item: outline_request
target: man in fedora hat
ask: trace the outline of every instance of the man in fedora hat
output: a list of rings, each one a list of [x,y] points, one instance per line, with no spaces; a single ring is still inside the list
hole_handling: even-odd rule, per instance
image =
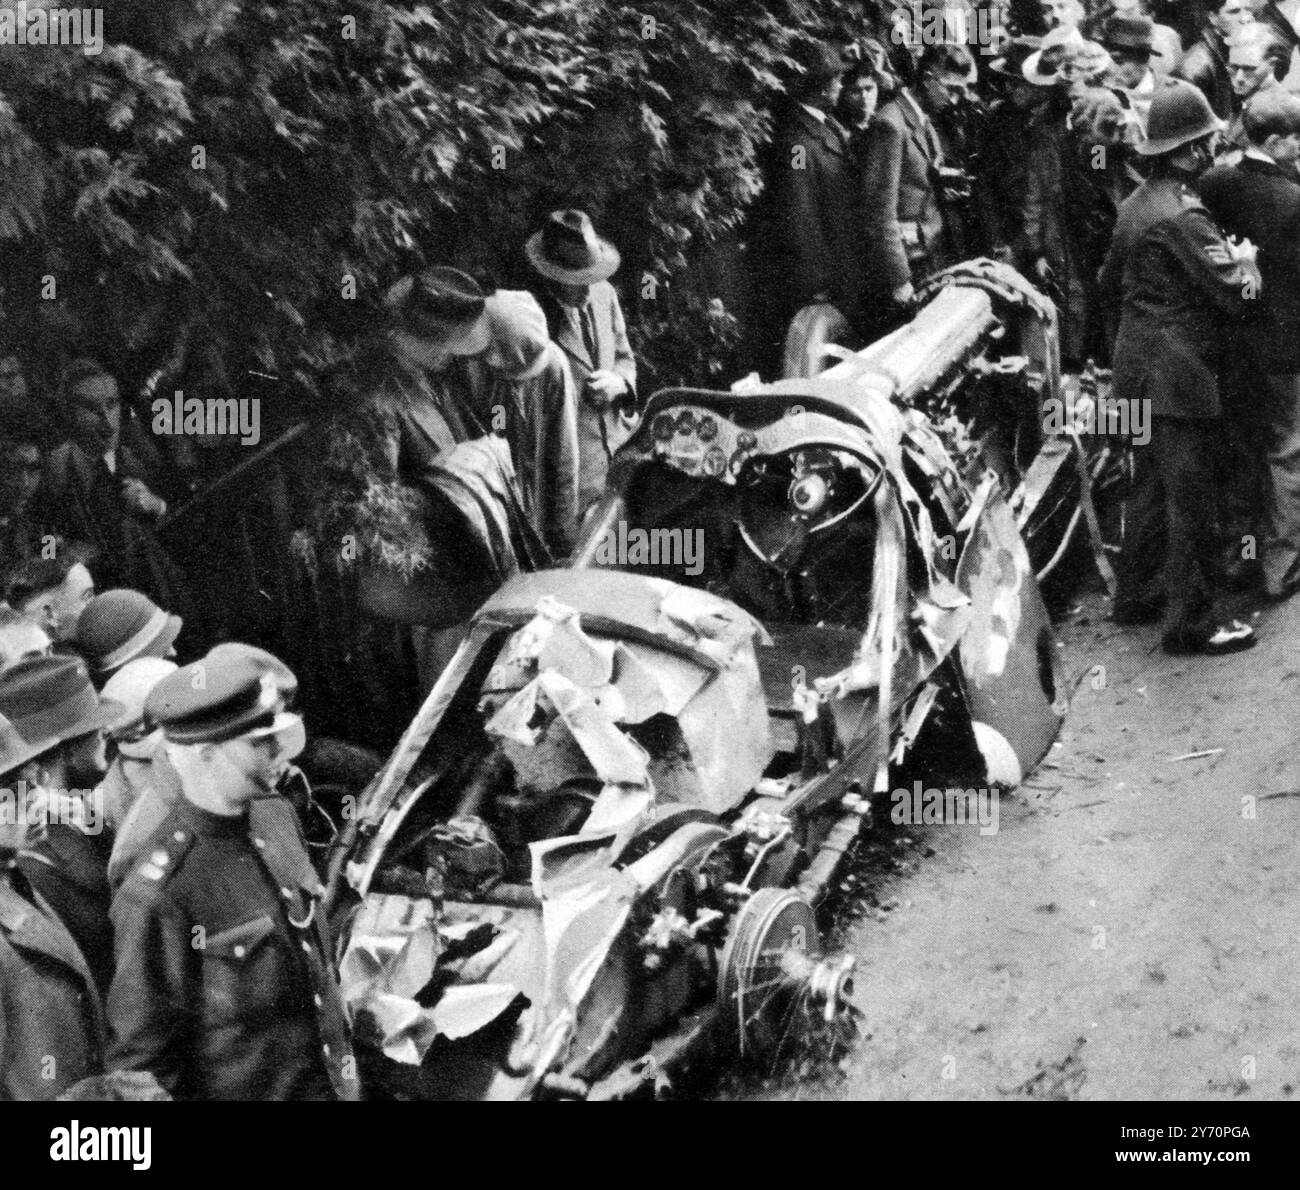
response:
[[[618,295],[609,280],[620,267],[620,254],[614,245],[597,234],[589,216],[579,209],[551,211],[540,229],[527,239],[524,250],[532,267],[546,282],[537,296],[545,313],[550,335],[564,357],[578,401],[578,507],[581,514],[602,495],[610,456],[628,439],[638,423],[637,372]]]
[[[1096,291],[1096,276],[1108,246],[1122,182],[1120,154],[1108,153],[1098,159],[1070,118],[1075,95],[1082,92],[1097,72],[1109,69],[1110,58],[1096,43],[1085,41],[1077,28],[1055,28],[1046,35],[1039,50],[1027,58],[1022,71],[1027,81],[1048,91],[1048,98],[1027,123],[1024,143],[1028,174],[1024,210],[1023,257],[1030,277],[1052,297],[1060,316],[1060,342],[1063,367],[1076,370],[1083,368],[1087,359],[1103,356],[1105,322]]]
[[[81,1079],[95,1075],[101,1068],[106,1036],[100,996],[90,970],[72,935],[17,862],[28,841],[29,790],[38,782],[37,764],[41,755],[57,745],[53,739],[27,740],[0,714],[0,849],[0,1101],[53,1100]]]
[[[183,625],[181,618],[165,611],[140,592],[128,589],[115,589],[97,594],[91,599],[78,619],[76,641],[78,650],[86,660],[94,678],[102,683],[128,663],[139,657],[162,658],[175,654],[175,642]]]
[[[1098,40],[1115,56],[1115,49],[1107,42],[1107,25],[1116,17],[1132,22],[1142,17],[1151,22],[1146,34],[1151,47],[1146,64],[1151,70],[1157,82],[1161,81],[1177,68],[1183,56],[1183,42],[1178,32],[1169,25],[1159,23],[1152,10],[1152,0],[1107,0],[1082,27],[1086,35]],[[1142,38],[1135,25],[1130,32],[1121,36],[1116,48],[1136,48]],[[1198,28],[1204,18],[1196,18]]]
[[[102,800],[95,792],[106,771],[105,732],[123,717],[122,705],[95,693],[83,661],[75,657],[53,656],[28,659],[0,673],[0,710],[27,740],[44,739],[53,743],[36,761],[36,783],[48,812],[45,828],[19,860],[25,876],[53,908],[77,942],[101,991],[106,993],[112,970],[112,947],[108,921],[110,894],[106,874],[112,839],[104,818]]]
[[[1151,19],[1140,13],[1129,15],[1114,14],[1105,21],[1100,37],[1100,43],[1110,55],[1114,64],[1111,76],[1112,84],[1123,91],[1145,127],[1157,80],[1151,65],[1153,46]]]
[[[329,428],[330,440],[320,477],[323,484],[340,482],[330,469],[332,447],[346,452],[349,467],[359,469],[363,485],[390,478],[417,487],[432,461],[476,435],[464,407],[464,398],[449,370],[456,358],[479,354],[488,346],[487,293],[469,274],[447,266],[436,266],[402,277],[384,293],[384,324],[365,349],[331,376],[329,383],[342,408]]]
[[[484,350],[488,342],[488,327],[485,312],[487,294],[473,278],[459,270],[446,266],[435,266],[401,278],[384,295],[384,307],[392,319],[390,333],[400,355],[410,362],[430,371],[440,371],[454,356],[473,356]]]
[[[145,718],[162,729],[164,761],[155,760],[156,779],[170,783],[170,810],[151,836],[114,898],[112,914],[118,964],[107,1008],[113,1039],[107,1064],[111,1070],[150,1072],[175,1099],[356,1099],[360,1091],[331,957],[333,949],[321,902],[324,891],[308,857],[292,808],[275,790],[304,740],[301,718],[285,709],[284,688],[274,669],[246,647],[211,653],[163,678],[145,698]]]
[[[1023,77],[1031,84],[1042,87],[1050,87],[1066,82],[1061,72],[1071,54],[1085,44],[1085,39],[1076,27],[1058,27],[1053,28],[1042,38],[1038,48],[1027,55],[1022,66]]]
[[[1165,528],[1163,645],[1168,652],[1220,654],[1250,647],[1256,641],[1251,627],[1223,616],[1219,603],[1224,592],[1217,554],[1217,504],[1213,465],[1223,430],[1218,375],[1225,358],[1231,325],[1244,319],[1261,284],[1252,245],[1230,245],[1192,187],[1213,161],[1214,145],[1223,128],[1201,90],[1182,80],[1167,80],[1153,99],[1147,138],[1137,150],[1152,161],[1152,176],[1125,204],[1109,269],[1121,268],[1122,312],[1114,353],[1114,395],[1117,400],[1148,403],[1151,425],[1147,510],[1140,510],[1129,556],[1120,559],[1121,585],[1115,610],[1136,618],[1156,610],[1153,604],[1120,606],[1120,598],[1136,600],[1139,579],[1149,567],[1131,551],[1147,549],[1152,487],[1163,499]]]
[[[1022,265],[1024,203],[1028,184],[1028,162],[1024,144],[1027,123],[1033,118],[1033,112],[1046,101],[1050,92],[1031,83],[1023,75],[1024,61],[1041,46],[1040,37],[1016,37],[1004,45],[1002,53],[988,63],[984,72],[995,96],[989,106],[980,153],[981,167],[976,174],[974,196],[992,255],[1003,262]]]

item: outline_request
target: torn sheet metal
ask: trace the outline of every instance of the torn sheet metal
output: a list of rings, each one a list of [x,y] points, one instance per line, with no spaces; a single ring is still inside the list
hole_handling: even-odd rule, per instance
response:
[[[734,656],[728,668],[714,677],[682,710],[676,718],[701,784],[696,805],[721,815],[738,805],[763,775],[775,752],[757,659],[751,647]]]
[[[704,591],[692,588],[671,585],[660,603],[656,630],[666,637],[689,645],[725,666],[730,664],[735,655],[755,637],[755,622],[732,604]]]
[[[414,997],[428,982],[432,975],[440,948],[432,901],[395,895],[372,895],[364,900],[352,924],[349,945],[340,967],[340,980],[344,1001],[350,1006],[377,988],[404,997]]]
[[[439,1035],[455,1040],[483,1028],[514,1003],[521,991],[514,982],[481,982],[518,943],[518,931],[499,932],[486,948],[459,961],[455,973],[462,982],[446,987],[433,1006],[423,1007],[415,998],[431,983],[444,947],[432,901],[396,895],[371,895],[364,900],[356,916],[339,970],[342,994],[354,1021],[364,1015],[379,1034],[379,1047],[391,1061],[418,1066]],[[451,925],[446,930],[446,943],[454,945],[467,930]]]
[[[712,675],[707,669],[687,659],[631,642],[618,642],[615,649],[613,683],[622,701],[620,722],[635,724],[643,722],[658,713],[676,717]]]
[[[679,633],[690,631],[696,648],[709,653],[723,667],[714,673],[694,661],[638,643],[598,641],[582,630],[575,612],[553,601],[539,603],[538,616],[510,643],[510,665],[530,656],[541,671],[497,710],[485,728],[506,742],[508,755],[527,784],[537,758],[519,754],[519,749],[544,747],[548,764],[560,763],[551,773],[568,772],[564,738],[556,739],[554,723],[538,723],[552,709],[604,786],[647,788],[649,755],[617,725],[642,723],[660,713],[675,717],[696,776],[692,800],[718,814],[734,807],[760,777],[775,753],[749,618],[719,615],[717,598],[681,589],[682,598],[665,599],[661,609]],[[508,673],[499,665],[494,672],[496,682],[507,680]]]
[[[545,670],[523,689],[509,699],[485,725],[488,733],[527,747],[534,746],[541,737],[541,730],[530,725],[540,711],[553,710],[580,748],[596,775],[603,783],[642,786],[646,784],[648,756],[638,744],[618,728],[610,715],[587,694],[558,672]]]
[[[602,880],[543,895],[543,919],[548,958],[545,1015],[550,1020],[567,1009],[575,1014],[626,922],[638,891],[635,882],[625,874],[608,868]]]

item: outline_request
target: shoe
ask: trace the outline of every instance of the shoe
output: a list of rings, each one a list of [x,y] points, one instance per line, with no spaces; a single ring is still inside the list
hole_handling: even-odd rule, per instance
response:
[[[1212,655],[1223,655],[1248,649],[1258,643],[1253,628],[1237,620],[1233,620],[1216,628],[1208,637],[1188,638],[1176,636],[1166,637],[1163,644],[1165,652],[1177,655],[1193,654]]]

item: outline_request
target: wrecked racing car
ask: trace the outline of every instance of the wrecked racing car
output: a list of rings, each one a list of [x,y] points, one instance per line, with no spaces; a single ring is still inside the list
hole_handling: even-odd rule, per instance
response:
[[[833,306],[818,303],[801,309],[788,330],[784,365],[786,377],[850,372],[887,393],[895,403],[924,412],[960,469],[989,466],[999,474],[1040,584],[1046,581],[1077,544],[1085,528],[1097,570],[1113,594],[1114,578],[1108,555],[1118,552],[1124,525],[1113,523],[1119,495],[1128,481],[1122,438],[1103,429],[1112,423],[1109,371],[1089,363],[1080,374],[1060,371],[1057,316],[1053,303],[1010,265],[977,258],[946,267],[919,286],[911,319],[854,355],[835,344],[852,339],[851,327]]]
[[[852,960],[823,954],[815,911],[872,814],[872,801],[910,770],[1004,789],[1017,784],[1050,747],[1065,709],[1056,642],[1015,520],[993,472],[964,478],[923,413],[898,406],[850,362],[829,374],[732,393],[670,389],[651,398],[639,431],[613,461],[608,489],[568,567],[515,576],[479,609],[459,650],[362,799],[334,858],[330,893],[346,927],[340,972],[370,1093],[408,1098],[616,1098],[647,1090],[701,1045],[729,1044],[750,1055],[769,1056],[796,1025],[836,1022],[849,1006]]]

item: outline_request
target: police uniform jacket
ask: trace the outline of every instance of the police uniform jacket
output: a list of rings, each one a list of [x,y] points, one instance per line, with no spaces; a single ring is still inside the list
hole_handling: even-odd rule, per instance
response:
[[[0,1101],[53,1100],[80,1080],[100,1072],[106,1037],[101,1002],[87,965],[70,934],[41,896],[29,887],[21,873],[0,874]]]
[[[248,816],[222,817],[203,811],[180,795],[144,850],[144,859],[127,878],[113,901],[117,967],[107,1009],[112,1033],[108,1069],[151,1072],[175,1098],[257,1100],[358,1098],[358,1088],[320,900],[323,890],[309,861],[292,809],[283,799],[266,799],[251,827]],[[175,771],[154,766],[161,776],[176,780]],[[272,802],[281,806],[278,817],[270,815]]]
[[[1098,277],[1100,295],[1104,303],[1118,311],[1121,302],[1124,271],[1130,251],[1152,226],[1181,212],[1184,208],[1197,202],[1197,195],[1181,179],[1165,176],[1154,176],[1146,180],[1120,204],[1112,238]]]
[[[1192,199],[1175,215],[1151,226],[1130,250],[1123,275],[1123,305],[1114,359],[1114,387],[1129,399],[1149,399],[1153,416],[1192,419],[1212,419],[1222,415],[1217,377],[1231,323],[1243,320],[1251,302],[1250,272],[1235,260],[1223,235],[1199,201]]]

